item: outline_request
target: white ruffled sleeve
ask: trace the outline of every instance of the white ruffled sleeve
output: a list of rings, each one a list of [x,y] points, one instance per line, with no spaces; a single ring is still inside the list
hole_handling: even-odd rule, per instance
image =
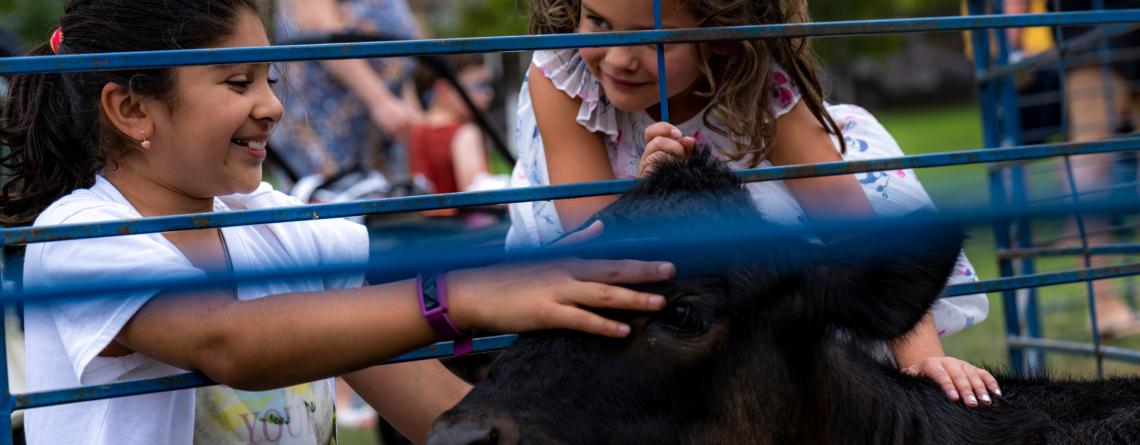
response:
[[[602,134],[609,146],[615,145],[620,133],[615,109],[604,96],[599,83],[576,50],[535,51],[532,61],[533,65],[560,91],[582,102],[576,120],[578,124],[590,131]],[[510,179],[510,188],[550,185],[542,138],[537,127],[527,81],[524,81],[519,96],[516,130],[514,136],[515,145],[518,149],[518,158]],[[536,201],[510,204],[510,213],[512,225],[507,237],[507,248],[535,247],[547,244],[559,238],[564,232],[552,201]]]
[[[589,69],[577,50],[536,51],[533,60],[534,64],[544,76],[551,80],[555,87],[569,96],[583,101],[575,121],[590,131],[604,134],[611,142],[617,139],[619,132],[616,110],[604,95],[599,81]]]

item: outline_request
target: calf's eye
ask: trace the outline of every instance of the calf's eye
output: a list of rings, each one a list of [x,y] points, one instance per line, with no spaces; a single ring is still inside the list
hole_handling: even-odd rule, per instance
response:
[[[689,334],[694,334],[703,332],[706,326],[706,322],[699,308],[693,305],[681,303],[672,305],[663,310],[661,314],[661,321],[670,328],[682,333]]]

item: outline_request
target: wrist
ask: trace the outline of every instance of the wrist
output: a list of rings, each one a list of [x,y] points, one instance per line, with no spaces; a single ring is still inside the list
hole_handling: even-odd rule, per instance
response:
[[[461,355],[471,351],[472,344],[470,332],[458,327],[452,319],[449,313],[450,308],[446,276],[445,272],[428,271],[417,274],[417,289],[418,303],[421,314],[440,340],[454,340],[454,355]]]
[[[463,331],[469,331],[477,325],[476,321],[477,317],[477,306],[471,304],[469,296],[472,286],[472,278],[470,272],[466,270],[447,271],[443,276],[448,285],[449,313],[454,324]]]

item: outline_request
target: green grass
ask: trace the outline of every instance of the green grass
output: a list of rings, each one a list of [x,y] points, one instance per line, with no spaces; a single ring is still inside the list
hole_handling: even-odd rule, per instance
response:
[[[340,445],[376,445],[381,444],[379,436],[374,429],[339,428],[338,431],[337,443]]]
[[[899,111],[876,113],[883,124],[895,137],[908,155],[983,147],[978,106],[966,105],[939,109]],[[1039,289],[1044,335],[1050,338],[1091,343],[1085,287],[1082,283]],[[989,204],[987,172],[984,166],[972,165],[921,170],[919,175],[935,202],[943,209],[978,208]],[[986,321],[955,335],[942,339],[948,354],[993,368],[1008,366],[1004,329],[1003,311],[999,294],[990,294],[990,314]],[[996,257],[992,231],[988,227],[970,229],[966,250],[981,279],[998,278]],[[1092,358],[1051,353],[1045,361],[1049,371],[1058,375],[1089,377],[1095,375],[1095,362]],[[1055,164],[1040,163],[1028,168],[1032,196],[1052,196],[1060,191]],[[1074,258],[1049,258],[1037,261],[1038,272],[1066,270],[1081,267]],[[1061,222],[1034,223],[1032,230],[1039,238],[1060,235],[1063,230]],[[1106,361],[1106,374],[1140,374],[1140,367]],[[1126,339],[1106,341],[1110,345],[1140,349],[1140,336]]]

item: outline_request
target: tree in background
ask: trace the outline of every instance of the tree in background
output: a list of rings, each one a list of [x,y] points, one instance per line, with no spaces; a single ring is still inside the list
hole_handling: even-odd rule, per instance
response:
[[[26,47],[30,47],[48,40],[52,31],[58,26],[58,18],[62,13],[65,1],[61,0],[0,0],[0,26],[18,36]]]

